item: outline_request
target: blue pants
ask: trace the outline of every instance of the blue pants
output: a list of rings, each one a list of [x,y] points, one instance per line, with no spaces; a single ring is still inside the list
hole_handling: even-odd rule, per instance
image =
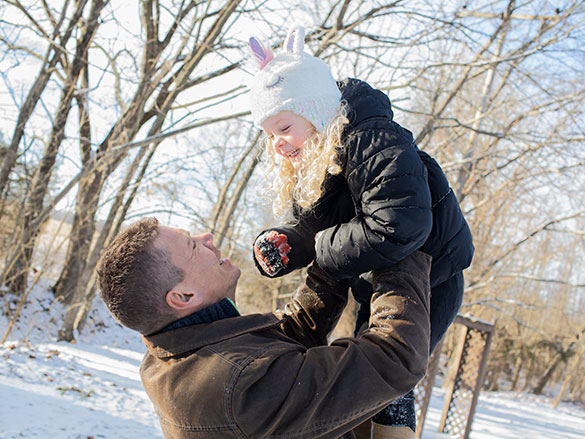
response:
[[[446,332],[448,328],[455,318],[462,303],[463,298],[464,284],[463,273],[459,272],[453,277],[442,283],[431,288],[430,313],[430,351],[431,354]],[[403,426],[409,426],[414,432],[416,428],[416,423],[414,403],[414,393],[412,391],[397,399],[373,418],[374,422],[384,425]],[[367,300],[367,282],[355,279],[352,283],[352,291],[360,306],[356,322],[356,335],[363,324],[369,320],[371,292]]]

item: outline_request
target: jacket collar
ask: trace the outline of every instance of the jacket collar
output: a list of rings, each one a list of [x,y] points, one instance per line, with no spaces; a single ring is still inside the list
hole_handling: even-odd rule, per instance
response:
[[[225,318],[235,317],[240,315],[239,312],[232,301],[228,298],[225,298],[220,301],[194,313],[180,319],[172,323],[158,332],[166,332],[170,330],[202,323],[208,323]]]
[[[350,122],[350,126],[356,126],[363,121],[372,117],[385,117],[392,121],[393,113],[390,101],[387,95],[383,92],[373,88],[366,82],[352,78],[347,78],[337,83],[342,93],[342,101],[346,102]]]
[[[169,330],[142,337],[145,344],[150,354],[158,358],[167,358],[183,354],[211,344],[217,343],[246,333],[260,330],[274,326],[278,326],[281,322],[274,314],[254,314],[216,320],[209,323],[202,323]]]

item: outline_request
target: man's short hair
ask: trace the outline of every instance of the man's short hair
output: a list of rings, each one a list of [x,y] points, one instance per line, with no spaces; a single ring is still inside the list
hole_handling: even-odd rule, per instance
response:
[[[184,272],[173,264],[168,253],[154,246],[154,242],[158,234],[159,221],[155,218],[145,218],[131,225],[117,235],[101,256],[97,269],[100,295],[110,312],[119,323],[146,335],[153,333],[177,319],[176,311],[166,303],[166,294],[184,279]]]

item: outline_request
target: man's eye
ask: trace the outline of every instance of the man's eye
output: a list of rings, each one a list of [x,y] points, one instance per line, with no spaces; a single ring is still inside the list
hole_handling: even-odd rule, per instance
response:
[[[281,129],[281,132],[285,133],[286,132],[290,129],[290,125],[288,126],[287,126]]]
[[[194,240],[192,240],[192,248],[195,249],[196,247],[196,241]]]

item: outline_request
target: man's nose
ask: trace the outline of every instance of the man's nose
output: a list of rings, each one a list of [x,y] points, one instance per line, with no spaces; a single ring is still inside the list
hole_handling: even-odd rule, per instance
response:
[[[213,246],[213,237],[212,233],[206,233],[201,235],[200,234],[200,239],[203,243],[206,246],[212,248]]]

